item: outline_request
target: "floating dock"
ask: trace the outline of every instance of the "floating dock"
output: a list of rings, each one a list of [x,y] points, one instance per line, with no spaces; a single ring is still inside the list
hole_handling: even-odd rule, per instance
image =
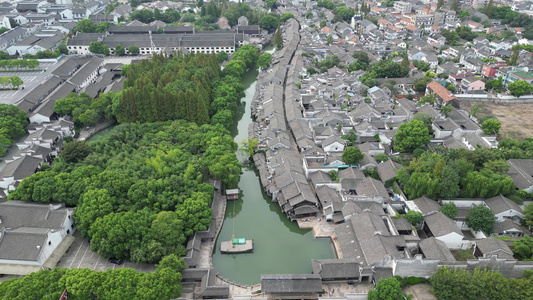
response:
[[[220,249],[221,253],[241,253],[252,252],[254,248],[253,241],[253,239],[248,240],[243,238],[235,238],[229,241],[225,241],[221,242],[221,244]]]
[[[239,196],[239,189],[230,189],[226,190],[226,200],[238,200]]]

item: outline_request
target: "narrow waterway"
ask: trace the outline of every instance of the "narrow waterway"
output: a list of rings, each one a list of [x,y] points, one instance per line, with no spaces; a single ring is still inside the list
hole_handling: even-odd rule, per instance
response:
[[[244,160],[239,186],[241,193],[239,200],[228,202],[223,226],[217,241],[213,256],[213,263],[218,273],[231,280],[245,284],[259,284],[261,274],[291,274],[312,273],[311,259],[321,259],[334,258],[333,248],[329,239],[315,239],[311,230],[301,230],[296,223],[289,221],[281,211],[277,203],[272,203],[269,197],[263,192],[258,175],[253,165],[240,155],[239,159]],[[239,114],[240,118],[232,132],[235,142],[240,143],[248,138],[248,125],[252,123],[250,106],[255,90],[257,71],[248,71],[244,77],[245,96],[242,100]],[[230,240],[233,234],[239,238],[254,239],[254,253],[249,253],[232,255],[220,253],[220,241]]]

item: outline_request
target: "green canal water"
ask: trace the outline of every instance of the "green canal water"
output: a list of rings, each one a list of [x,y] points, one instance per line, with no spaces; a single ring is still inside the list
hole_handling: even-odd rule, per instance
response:
[[[311,259],[323,259],[334,258],[333,248],[329,239],[319,238],[314,238],[311,230],[301,230],[295,222],[290,222],[280,209],[278,204],[271,202],[270,198],[264,193],[259,180],[258,173],[245,157],[239,154],[239,160],[244,161],[239,186],[241,194],[239,200],[228,202],[223,226],[218,238],[213,255],[213,263],[218,273],[230,280],[249,285],[260,283],[260,274],[293,274],[312,273]],[[248,126],[252,122],[250,110],[250,106],[255,90],[257,71],[250,71],[245,74],[243,82],[246,96],[242,100],[238,123],[231,129],[235,142],[240,143],[248,138]],[[233,254],[220,254],[220,243],[231,239],[234,231],[235,237],[254,240],[254,253]]]

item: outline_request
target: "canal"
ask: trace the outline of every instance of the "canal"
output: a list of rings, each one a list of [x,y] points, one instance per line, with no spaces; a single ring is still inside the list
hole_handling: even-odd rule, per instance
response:
[[[329,239],[319,238],[314,238],[312,230],[301,230],[295,222],[290,222],[280,209],[278,203],[272,203],[269,197],[264,193],[259,180],[258,173],[252,163],[245,157],[238,153],[239,158],[243,164],[242,173],[239,184],[241,194],[239,200],[228,202],[226,210],[224,223],[215,246],[213,257],[213,263],[218,273],[226,278],[239,283],[252,285],[260,283],[260,274],[293,274],[312,273],[311,259],[325,259],[334,258],[333,248]],[[240,143],[248,138],[248,126],[252,122],[250,106],[255,90],[257,71],[248,71],[244,76],[245,97],[241,101],[238,123],[231,130],[235,142]],[[220,253],[220,242],[230,240],[233,234],[238,238],[254,239],[254,252],[234,255]]]

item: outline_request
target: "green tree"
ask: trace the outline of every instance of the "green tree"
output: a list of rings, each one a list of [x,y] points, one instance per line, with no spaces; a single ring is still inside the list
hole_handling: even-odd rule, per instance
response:
[[[115,47],[114,53],[117,55],[121,56],[124,55],[126,50],[125,47],[119,44],[118,43]]]
[[[281,50],[279,49],[283,48],[283,40],[280,26],[278,23],[278,26],[273,38],[274,45],[275,45],[278,50]]]
[[[76,26],[73,30],[73,31],[78,32],[88,33],[92,33],[96,32],[96,25],[89,19],[83,19],[79,21],[78,22]]]
[[[76,162],[82,160],[86,157],[91,153],[92,153],[92,150],[90,146],[84,142],[80,141],[73,141],[66,144],[61,152],[61,157],[67,162]]]
[[[259,143],[257,139],[255,138],[248,138],[248,140],[243,140],[241,143],[240,151],[241,150],[249,156],[252,156],[255,152],[255,150]]]
[[[513,248],[512,250],[515,256],[516,257],[520,260],[529,260],[533,259],[533,238],[527,235],[524,235],[520,240],[516,240],[512,242],[513,244]]]
[[[457,15],[458,17],[459,18],[463,20],[463,21],[470,16],[470,13],[466,10],[463,9],[459,11]]]
[[[525,208],[523,212],[525,216],[525,224],[530,227],[532,227],[533,225],[533,204],[528,204]]]
[[[356,141],[357,141],[358,137],[354,130],[352,129],[350,129],[347,134],[341,137],[343,139],[347,141],[347,146],[354,146]]]
[[[327,36],[326,40],[328,45],[331,45],[332,44],[334,40],[333,41],[333,37],[331,34]]]
[[[140,9],[142,10],[136,10],[132,13],[131,14],[131,19],[140,21],[141,22],[146,24],[149,23],[153,22],[155,19],[154,12],[150,11],[152,10],[144,9]]]
[[[444,6],[444,0],[438,0],[437,5],[437,10],[442,7]]]
[[[473,207],[469,209],[466,218],[466,223],[472,230],[477,231],[482,231],[486,234],[491,234],[494,228],[495,220],[494,214],[491,209],[483,205],[479,205]]]
[[[420,224],[424,219],[422,213],[415,211],[411,210],[406,214],[402,216],[408,221],[408,222],[414,226],[416,226]]]
[[[457,207],[456,207],[455,203],[451,202],[449,202],[442,206],[439,210],[441,212],[448,217],[452,219],[457,215],[458,211]]]
[[[377,154],[375,158],[377,162],[383,162],[389,160],[389,157],[386,155],[382,153],[378,154]]]
[[[132,45],[128,47],[128,52],[131,54],[135,55],[140,53],[140,51],[139,47],[135,46],[136,45]]]
[[[282,13],[281,18],[280,16],[280,21],[283,23],[285,23],[288,19],[293,18],[294,18],[294,15],[291,13],[285,12],[287,13]]]
[[[485,134],[490,135],[496,135],[498,134],[501,127],[501,123],[498,120],[494,119],[490,119],[484,121],[481,126],[484,131]]]
[[[280,22],[278,18],[274,16],[266,14],[267,15],[262,16],[259,22],[259,26],[264,29],[267,30],[272,30],[279,26]]]
[[[513,96],[518,97],[522,96],[523,95],[530,95],[533,89],[533,86],[526,81],[522,80],[519,80],[509,84],[507,87],[509,91]]]
[[[259,56],[257,64],[260,69],[265,69],[269,68],[272,60],[272,55],[269,53],[264,53]]]
[[[368,292],[368,300],[403,300],[405,295],[401,293],[401,286],[398,280],[394,278],[384,278],[379,280],[377,284],[375,289]]]
[[[401,152],[411,152],[415,149],[430,142],[430,138],[429,131],[422,121],[416,120],[412,120],[407,123],[400,125],[398,130],[394,138],[394,149]]]
[[[453,0],[450,6],[450,10],[455,11],[457,11],[459,7],[459,4],[458,0]]]
[[[226,52],[222,51],[216,54],[217,62],[220,64],[224,62],[228,58],[228,54]]]
[[[485,13],[490,19],[492,16],[493,12],[494,4],[493,0],[490,0],[487,4],[485,8]]]
[[[98,54],[102,54],[107,55],[111,52],[110,51],[107,45],[100,44],[102,43],[100,42],[91,42],[89,47],[88,49],[91,53]]]
[[[364,155],[360,150],[359,148],[355,147],[347,147],[344,151],[342,155],[342,161],[347,164],[350,165],[355,165],[357,164],[363,159]]]

